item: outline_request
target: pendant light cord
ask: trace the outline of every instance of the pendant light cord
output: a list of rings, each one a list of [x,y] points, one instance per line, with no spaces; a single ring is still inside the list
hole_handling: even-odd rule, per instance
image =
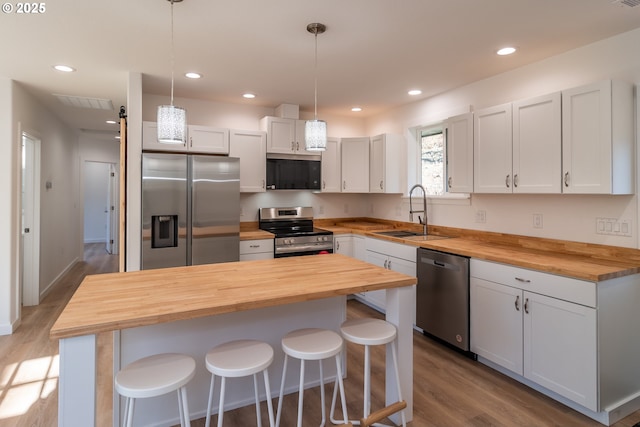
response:
[[[174,69],[175,65],[174,44],[174,21],[173,10],[174,2],[175,1],[171,0],[171,106],[175,105],[174,104]]]
[[[314,92],[315,90],[314,97],[314,119],[317,120],[317,67],[317,29],[315,32],[315,57],[314,84]]]

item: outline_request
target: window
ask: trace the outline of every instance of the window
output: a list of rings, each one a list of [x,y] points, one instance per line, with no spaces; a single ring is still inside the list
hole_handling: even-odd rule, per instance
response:
[[[428,195],[436,195],[440,196],[445,194],[445,144],[443,130],[441,126],[432,126],[418,129],[420,149],[420,158],[421,182],[425,189]]]

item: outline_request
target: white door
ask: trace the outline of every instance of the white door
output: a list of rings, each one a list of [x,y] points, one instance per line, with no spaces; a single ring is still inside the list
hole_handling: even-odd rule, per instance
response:
[[[21,223],[22,235],[21,278],[21,284],[22,304],[26,306],[38,305],[40,292],[39,279],[39,252],[40,220],[40,141],[27,133],[22,133],[22,190],[21,205],[22,214]]]

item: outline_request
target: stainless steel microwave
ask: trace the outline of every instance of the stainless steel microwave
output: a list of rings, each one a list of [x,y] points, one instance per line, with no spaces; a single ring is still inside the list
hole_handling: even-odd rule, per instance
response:
[[[267,158],[266,188],[269,190],[320,190],[321,186],[321,160],[286,159],[282,158]]]

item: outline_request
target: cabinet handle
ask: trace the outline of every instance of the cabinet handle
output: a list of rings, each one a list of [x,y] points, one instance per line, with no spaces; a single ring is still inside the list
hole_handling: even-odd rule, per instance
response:
[[[250,245],[250,248],[260,248],[260,245]]]
[[[189,146],[192,147],[193,147],[193,143],[192,138],[191,136],[189,139]]]
[[[566,172],[564,175],[564,183],[565,187],[569,187],[569,172]]]
[[[291,151],[295,151],[295,141],[291,141]]]
[[[524,309],[525,313],[529,314],[529,299],[527,298],[526,297],[524,305]]]
[[[387,269],[387,266],[388,260],[385,260],[384,263],[384,268]]]
[[[383,182],[381,179],[380,184],[380,189],[383,189]]]
[[[389,260],[387,266],[390,271],[391,269],[391,260]]]
[[[343,189],[346,189],[346,181],[343,181]]]
[[[520,311],[520,298],[521,297],[517,296],[516,295],[515,306],[516,311]]]
[[[447,183],[448,181],[448,188],[451,188],[452,186],[452,177],[449,177]]]
[[[296,142],[296,151],[299,151],[299,142]]]
[[[326,189],[326,183],[323,179],[323,183],[322,188],[325,189]]]
[[[531,281],[531,280],[518,277],[515,277],[515,281],[516,280],[523,283],[530,283]]]
[[[336,241],[336,250],[339,251],[340,247],[339,241]]]
[[[265,181],[263,178],[262,183],[262,187],[264,190],[265,186]]]
[[[505,183],[507,188],[510,188],[510,174],[506,175]]]
[[[513,180],[513,184],[514,188],[517,188],[518,184],[518,175],[516,174],[514,174]]]

